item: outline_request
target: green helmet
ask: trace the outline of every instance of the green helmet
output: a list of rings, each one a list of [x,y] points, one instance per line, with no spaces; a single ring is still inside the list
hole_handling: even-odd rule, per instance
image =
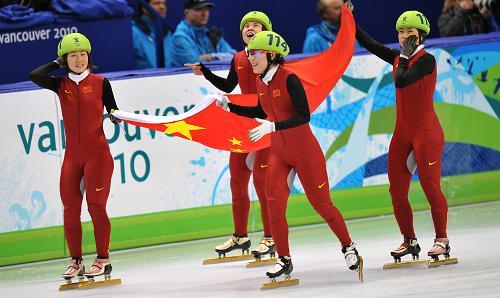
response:
[[[270,52],[274,52],[280,54],[283,58],[289,54],[290,50],[285,40],[278,34],[274,32],[270,31],[261,31],[252,37],[248,45],[248,50],[265,50]]]
[[[404,28],[414,28],[422,30],[427,36],[430,31],[430,24],[427,18],[420,12],[415,10],[413,11],[407,11],[400,15],[396,23],[396,30],[398,31]]]
[[[60,58],[65,54],[75,51],[84,51],[91,52],[91,46],[90,42],[87,37],[80,33],[71,33],[65,35],[61,40],[58,45],[57,53]]]
[[[272,31],[272,24],[269,18],[265,13],[258,11],[251,11],[246,14],[241,20],[240,25],[240,32],[242,31],[245,24],[249,22],[253,21],[257,22],[261,24],[265,27],[265,30]]]

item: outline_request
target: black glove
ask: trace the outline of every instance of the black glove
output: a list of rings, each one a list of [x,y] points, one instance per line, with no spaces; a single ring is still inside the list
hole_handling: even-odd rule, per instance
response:
[[[347,5],[349,9],[351,12],[352,13],[354,9],[354,5],[352,4],[351,0],[344,0],[344,3],[348,2],[347,3]]]
[[[59,66],[60,67],[64,67],[65,65],[63,57],[59,57],[55,60],[53,61],[56,62]]]
[[[108,115],[111,122],[115,124],[118,124],[122,122],[122,120],[114,116],[110,113]]]
[[[413,53],[417,47],[417,36],[415,35],[411,35],[407,37],[404,43],[402,48],[401,53],[402,54],[408,57],[410,57]]]

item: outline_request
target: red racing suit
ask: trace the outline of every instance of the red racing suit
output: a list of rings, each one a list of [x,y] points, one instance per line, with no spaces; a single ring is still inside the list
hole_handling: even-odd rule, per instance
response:
[[[266,180],[266,190],[271,227],[277,251],[280,256],[289,256],[288,231],[288,225],[286,219],[286,207],[290,191],[289,176],[291,169],[295,170],[304,188],[307,197],[313,207],[327,223],[340,241],[343,247],[349,246],[352,242],[342,215],[331,201],[329,185],[324,155],[308,124],[310,116],[305,92],[298,77],[279,65],[268,86],[263,82],[261,78],[257,78],[257,89],[259,96],[259,106],[249,108],[230,104],[231,112],[248,117],[261,117],[274,122],[276,131],[271,135],[271,142]],[[295,86],[293,90],[294,94],[290,94],[290,86]],[[304,116],[297,117],[299,113]]]
[[[58,94],[62,110],[66,140],[66,150],[60,176],[60,194],[64,209],[64,231],[70,253],[73,258],[82,258],[82,244],[81,209],[83,198],[81,186],[84,181],[88,210],[93,223],[97,254],[99,258],[107,258],[109,254],[109,249],[111,226],[106,210],[106,205],[109,193],[114,164],[103,129],[103,108],[104,104],[110,113],[110,109],[118,109],[114,99],[109,81],[102,77],[91,73],[78,84],[67,77],[61,78],[50,77],[46,74],[60,67],[53,62],[35,69],[30,75],[30,79],[38,85],[51,90]]]

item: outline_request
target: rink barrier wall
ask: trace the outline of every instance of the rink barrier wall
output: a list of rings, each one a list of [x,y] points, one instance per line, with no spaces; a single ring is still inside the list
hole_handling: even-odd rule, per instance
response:
[[[111,251],[168,243],[230,235],[232,230],[231,204],[210,207],[205,207],[112,218]],[[63,237],[63,226],[46,228],[0,234],[0,266],[60,258],[69,256]],[[500,170],[469,175],[451,176],[442,179],[442,188],[450,206],[478,203],[500,200]],[[353,219],[393,214],[388,185],[382,185],[353,189],[335,190],[330,192],[334,203],[346,219]],[[323,221],[310,204],[304,194],[295,194],[290,197],[287,209],[287,219],[290,227],[322,223]],[[411,182],[409,196],[413,211],[429,210],[429,205],[418,181]],[[95,247],[92,223],[87,221],[83,225],[83,254],[95,254]],[[258,232],[262,230],[262,224],[259,219],[260,209],[258,202],[252,201],[250,218],[256,219],[255,223],[249,222],[249,232]],[[207,254],[212,253],[212,247],[207,247]]]

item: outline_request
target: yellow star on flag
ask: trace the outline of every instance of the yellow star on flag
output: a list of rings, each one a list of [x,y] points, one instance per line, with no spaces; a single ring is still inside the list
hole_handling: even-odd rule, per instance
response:
[[[231,142],[233,146],[235,145],[239,146],[243,146],[242,143],[243,142],[239,140],[234,137],[231,139],[229,139],[227,140]]]
[[[166,129],[163,133],[170,134],[178,133],[180,134],[191,140],[192,140],[191,131],[196,130],[201,130],[205,129],[205,128],[194,125],[189,124],[187,123],[183,120],[179,121],[170,123],[165,123]]]
[[[243,153],[246,151],[238,148],[235,149],[233,148],[229,149],[233,152],[238,153]]]

